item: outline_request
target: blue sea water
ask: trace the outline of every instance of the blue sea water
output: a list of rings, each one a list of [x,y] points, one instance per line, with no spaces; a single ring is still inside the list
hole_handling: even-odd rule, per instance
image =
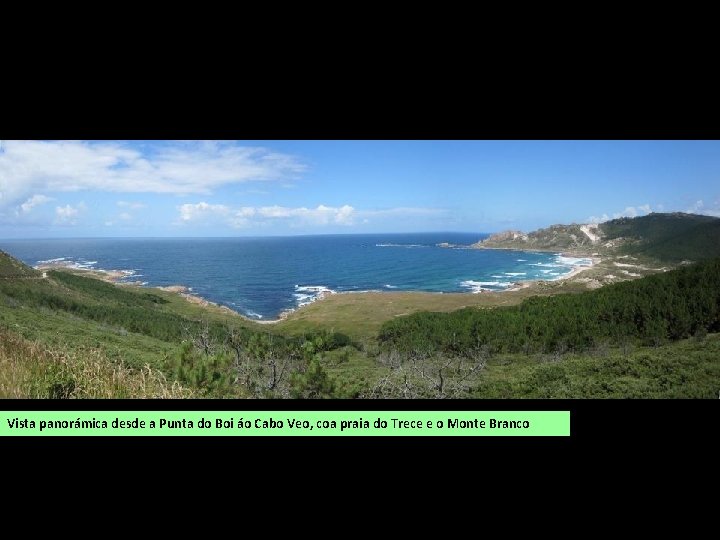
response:
[[[485,237],[481,234],[459,233],[420,233],[414,234],[387,234],[241,238],[165,238],[14,240],[0,240],[0,248],[32,266],[54,260],[62,264],[84,268],[127,271],[125,281],[139,281],[148,286],[184,285],[191,288],[192,293],[232,309],[250,318],[265,320],[274,319],[281,313],[312,302],[323,293],[378,291],[478,292],[503,290],[520,281],[558,278],[571,271],[574,266],[591,264],[590,260],[563,257],[559,254],[498,250],[478,250],[465,247]],[[457,247],[439,247],[443,242]]]

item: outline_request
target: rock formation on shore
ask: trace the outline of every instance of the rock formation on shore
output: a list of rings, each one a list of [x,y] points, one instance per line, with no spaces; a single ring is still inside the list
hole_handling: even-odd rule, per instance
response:
[[[555,225],[529,233],[525,233],[515,230],[509,230],[494,234],[486,239],[472,245],[473,248],[490,248],[556,250],[587,248],[596,244],[602,236],[597,225],[584,225],[572,224],[570,225]]]

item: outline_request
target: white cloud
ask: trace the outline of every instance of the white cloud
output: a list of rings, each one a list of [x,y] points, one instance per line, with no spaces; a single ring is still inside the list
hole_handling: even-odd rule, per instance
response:
[[[652,212],[661,212],[666,211],[663,204],[658,204],[653,207],[648,203],[643,205],[626,207],[622,212],[617,212],[612,214],[612,218],[606,213],[599,216],[592,216],[587,219],[588,223],[601,223],[611,219],[616,219],[626,217],[636,217],[646,215]],[[701,198],[682,211],[688,213],[720,217],[720,201],[715,201],[717,202],[709,207]]]
[[[121,201],[117,201],[117,206],[121,208],[127,208],[131,210],[135,210],[142,209],[146,207],[146,204],[145,204],[141,202]]]
[[[703,200],[697,200],[692,206],[685,210],[687,213],[691,213],[716,217],[720,217],[720,201],[716,201],[715,205],[711,207],[706,206]]]
[[[647,204],[636,206],[628,206],[622,211],[613,213],[612,219],[617,219],[625,217],[633,218],[651,213],[653,211],[651,205]],[[602,223],[611,219],[607,213],[604,213],[600,216],[590,216],[587,220],[588,223]]]
[[[704,204],[703,200],[697,200],[693,205],[686,210],[686,212],[691,213],[701,213],[704,206]]]
[[[607,214],[603,214],[600,216],[590,216],[587,221],[589,223],[602,223],[611,219],[610,218]]]
[[[122,213],[120,213],[118,217],[122,220],[128,221],[133,219],[133,217],[130,213],[124,212]]]
[[[36,194],[31,197],[24,202],[20,206],[21,211],[26,214],[31,212],[34,207],[44,204],[53,200],[53,199],[44,195]]]
[[[301,208],[295,209],[279,206],[274,206],[257,208],[256,212],[261,216],[267,218],[284,218],[291,217],[293,212],[297,212],[303,210],[307,210],[306,208],[300,209]]]
[[[447,210],[435,208],[411,207],[398,207],[394,208],[375,210],[368,210],[361,212],[365,216],[377,216],[381,217],[386,216],[425,216],[440,215],[444,214]]]
[[[246,218],[254,216],[256,213],[256,209],[252,207],[242,207],[236,212],[236,216],[239,217]]]
[[[347,225],[351,225],[353,222],[355,210],[354,208],[348,205],[343,205],[336,213],[334,217],[335,222],[341,224]]]
[[[205,202],[201,202],[196,204],[184,204],[177,207],[180,213],[180,218],[182,222],[201,221],[209,218],[227,215],[230,210],[227,206],[220,204],[209,204]]]
[[[77,221],[76,219],[80,213],[86,209],[85,203],[81,202],[74,207],[68,204],[56,207],[56,222],[60,224],[74,225]]]
[[[326,225],[330,224],[349,225],[353,224],[356,211],[352,206],[346,205],[339,207],[331,207],[320,204],[315,208],[300,207],[294,208],[278,206],[272,206],[262,207],[255,209],[246,207],[240,210],[246,215],[239,217],[248,217],[256,215],[262,218],[271,219],[283,219],[294,218],[298,221],[318,225]]]
[[[297,178],[306,168],[296,157],[259,147],[243,147],[231,142],[175,142],[156,146],[149,153],[125,144],[112,142],[54,141],[5,141],[5,151],[0,156],[0,203],[4,205],[17,204],[34,193],[69,192],[84,190],[125,193],[164,193],[179,194],[206,193],[225,185],[255,181],[285,181]]]
[[[224,205],[212,205],[205,202],[194,204],[185,204],[178,207],[181,223],[186,223],[203,219],[212,214],[216,217],[223,218],[225,224],[237,228],[266,225],[270,223],[284,222],[292,226],[307,225],[322,226],[333,225],[350,226],[360,223],[366,224],[370,222],[369,218],[384,217],[393,217],[398,218],[414,216],[427,216],[444,214],[445,210],[429,208],[412,208],[406,207],[378,210],[358,210],[350,205],[346,205],[335,207],[321,204],[314,208],[302,207],[289,207],[276,205],[260,207],[241,207],[233,210]]]
[[[626,207],[622,212],[618,212],[613,214],[613,218],[616,219],[627,217],[633,218],[650,213],[651,209],[649,204],[639,206],[635,207],[631,206]]]

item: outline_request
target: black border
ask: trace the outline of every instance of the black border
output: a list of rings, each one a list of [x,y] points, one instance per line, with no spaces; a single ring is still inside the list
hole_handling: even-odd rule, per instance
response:
[[[535,399],[521,400],[252,400],[115,400],[0,400],[0,410],[80,410],[84,411],[183,410],[216,410],[246,412],[265,410],[401,410],[405,411],[440,410],[494,411],[511,410],[569,410],[571,414],[571,437],[229,437],[8,437],[1,440],[3,450],[22,454],[27,451],[69,451],[77,456],[98,452],[126,454],[153,448],[166,456],[168,451],[223,455],[237,453],[269,456],[290,451],[318,457],[349,452],[372,460],[380,452],[395,450],[409,458],[483,455],[508,459],[531,455],[555,462],[560,459],[568,464],[592,456],[605,462],[617,462],[642,467],[647,459],[672,456],[672,462],[682,459],[701,460],[716,455],[715,441],[720,410],[720,400],[655,399],[639,400],[616,399],[600,400]]]
[[[500,88],[489,94],[475,86],[438,88],[386,88],[380,92],[344,94],[324,92],[317,95],[297,93],[302,80],[263,95],[263,88],[251,95],[215,89],[176,93],[154,87],[145,93],[102,92],[95,102],[87,99],[97,88],[75,94],[54,92],[17,101],[11,96],[5,103],[0,130],[2,139],[424,139],[720,139],[720,101],[704,99],[691,88],[668,95],[653,89],[623,88],[591,94],[575,85],[560,92],[554,88],[543,91],[536,85],[519,86],[509,93]],[[383,468],[417,459],[427,462],[439,459],[490,475],[496,462],[523,461],[525,474],[544,469],[590,472],[627,471],[631,481],[641,471],[671,476],[678,466],[699,473],[716,454],[714,443],[720,412],[719,400],[460,400],[413,401],[133,400],[0,400],[0,410],[276,410],[287,409],[310,410],[571,410],[571,437],[375,438],[114,437],[8,438],[0,440],[2,451],[24,461],[62,457],[79,465],[87,459],[119,464],[146,463],[157,454],[160,464],[178,455],[183,459],[204,459],[231,469],[233,460],[300,458],[322,463],[352,454],[355,468],[376,462]]]

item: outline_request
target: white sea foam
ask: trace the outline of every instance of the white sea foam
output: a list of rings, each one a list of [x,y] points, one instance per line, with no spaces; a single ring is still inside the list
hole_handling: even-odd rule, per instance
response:
[[[254,318],[262,319],[264,317],[263,316],[251,310],[246,310],[245,313],[245,315],[249,317]]]
[[[76,260],[71,257],[61,257],[45,260],[41,260],[37,262],[36,267],[47,265],[70,269],[81,270],[91,270],[105,273],[116,272],[121,275],[119,279],[121,281],[127,280],[131,278],[144,277],[143,274],[137,274],[137,271],[132,269],[124,270],[107,269],[103,268],[97,268],[98,261],[94,260],[88,260],[81,258]],[[148,283],[144,282],[141,284],[145,285]]]
[[[524,272],[514,272],[516,273],[509,272],[505,272],[505,275],[514,277],[517,276],[523,276],[527,274]]]
[[[532,266],[545,267],[553,267],[553,268],[565,266],[561,264],[551,263],[531,263]]]
[[[494,281],[491,282],[468,280],[460,282],[460,286],[471,289],[471,293],[479,293],[485,291],[496,290],[496,288],[507,288],[511,286],[511,283]]]
[[[321,293],[324,292],[333,294],[331,293],[335,292],[325,286],[321,286],[312,285],[302,286],[296,285],[294,290],[301,292]]]
[[[527,262],[527,260],[523,259],[517,259],[517,262]]]
[[[569,257],[558,255],[555,259],[557,262],[563,265],[578,266],[592,266],[592,259],[588,258],[583,258]]]
[[[398,286],[387,284],[385,284],[384,287],[390,289],[397,289],[398,287]]]
[[[314,302],[328,294],[335,294],[337,292],[325,286],[319,285],[295,285],[296,293],[292,294],[295,297],[297,306],[300,307],[310,304]]]

